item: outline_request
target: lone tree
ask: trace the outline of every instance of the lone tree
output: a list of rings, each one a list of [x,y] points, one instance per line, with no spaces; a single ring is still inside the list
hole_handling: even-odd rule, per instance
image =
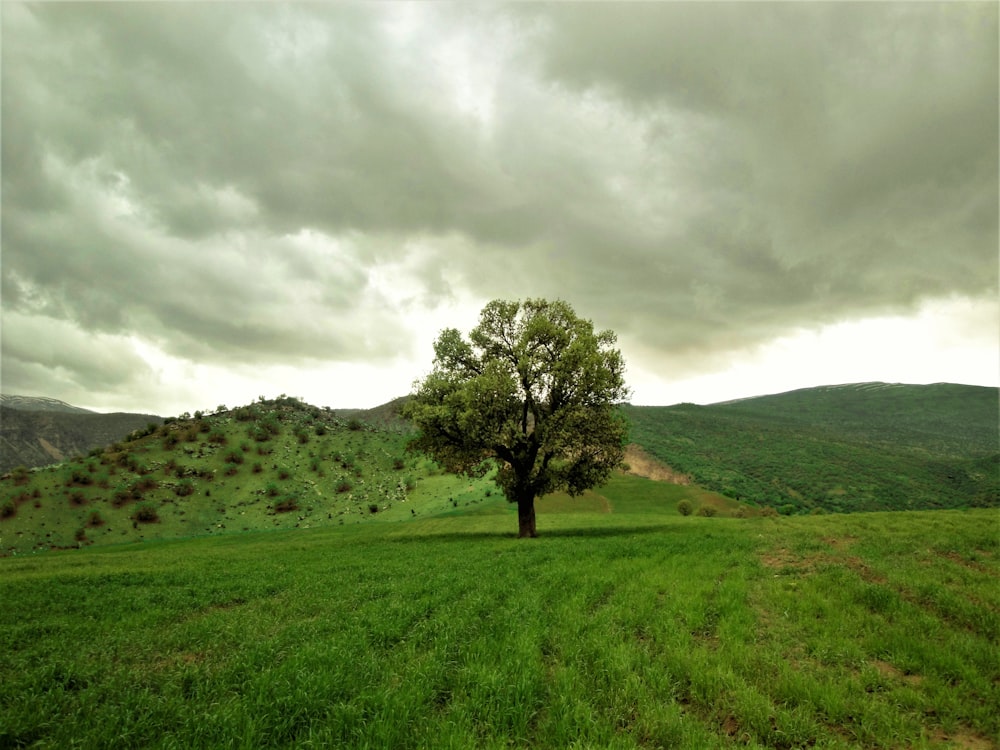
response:
[[[624,364],[613,331],[595,332],[592,322],[579,318],[567,302],[539,300],[512,302],[496,300],[486,305],[467,342],[456,329],[443,330],[435,344],[434,370],[418,384],[402,412],[421,430],[410,446],[432,455],[447,471],[478,477],[497,467],[496,481],[509,502],[518,504],[519,537],[536,537],[534,498],[563,489],[575,496],[604,481],[622,461],[627,434],[625,418],[615,407],[629,394],[623,380]]]

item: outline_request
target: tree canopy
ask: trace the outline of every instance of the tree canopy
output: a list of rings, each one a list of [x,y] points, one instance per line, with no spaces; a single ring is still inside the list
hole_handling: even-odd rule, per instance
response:
[[[467,341],[457,329],[443,330],[436,342],[433,371],[417,384],[403,412],[421,431],[411,445],[433,456],[447,471],[480,477],[496,466],[496,481],[508,500],[519,505],[519,536],[536,536],[534,498],[563,489],[574,496],[607,480],[610,472],[621,464],[628,432],[626,419],[616,407],[629,394],[624,382],[624,363],[612,331],[595,332],[592,322],[578,317],[568,303],[538,299],[520,302],[495,300],[485,306]]]

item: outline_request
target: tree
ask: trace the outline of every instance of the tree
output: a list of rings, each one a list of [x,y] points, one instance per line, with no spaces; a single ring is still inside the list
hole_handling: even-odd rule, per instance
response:
[[[436,342],[434,366],[430,374],[417,384],[402,413],[421,430],[410,446],[433,457],[449,472],[481,477],[495,467],[497,483],[509,501],[518,505],[519,537],[536,537],[534,498],[564,489],[574,496],[605,481],[623,459],[628,425],[617,405],[629,395],[624,383],[624,363],[619,351],[613,348],[616,338],[612,331],[595,332],[592,322],[579,318],[566,302],[539,300],[516,302],[496,300],[487,304],[467,341],[456,329],[444,329]]]

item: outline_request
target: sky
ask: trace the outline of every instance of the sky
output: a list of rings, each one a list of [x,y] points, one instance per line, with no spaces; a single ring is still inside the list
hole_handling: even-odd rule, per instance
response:
[[[287,394],[324,407],[372,407],[404,394],[432,368],[434,338],[447,326],[468,332],[489,299],[562,298],[597,328],[616,331],[634,404],[706,403],[827,384],[874,381],[1000,385],[1000,259],[998,255],[998,4],[994,2],[570,3],[20,3],[3,0],[0,72],[2,167],[0,386],[4,393],[53,397],[93,410],[174,414]]]

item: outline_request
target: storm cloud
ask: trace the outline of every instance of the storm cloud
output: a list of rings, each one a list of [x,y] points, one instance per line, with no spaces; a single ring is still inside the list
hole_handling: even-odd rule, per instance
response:
[[[619,336],[627,356],[664,375],[689,372],[795,331],[877,315],[914,313],[928,300],[996,298],[998,230],[998,20],[996,3],[576,3],[472,6],[454,4],[8,3],[2,4],[2,205],[3,387],[8,392],[37,390],[61,379],[80,392],[139,387],[150,367],[127,342],[138,340],[178,361],[236,367],[350,362],[399,367],[412,356],[423,315],[458,299],[559,297]],[[104,351],[88,362],[78,343],[88,337]]]

